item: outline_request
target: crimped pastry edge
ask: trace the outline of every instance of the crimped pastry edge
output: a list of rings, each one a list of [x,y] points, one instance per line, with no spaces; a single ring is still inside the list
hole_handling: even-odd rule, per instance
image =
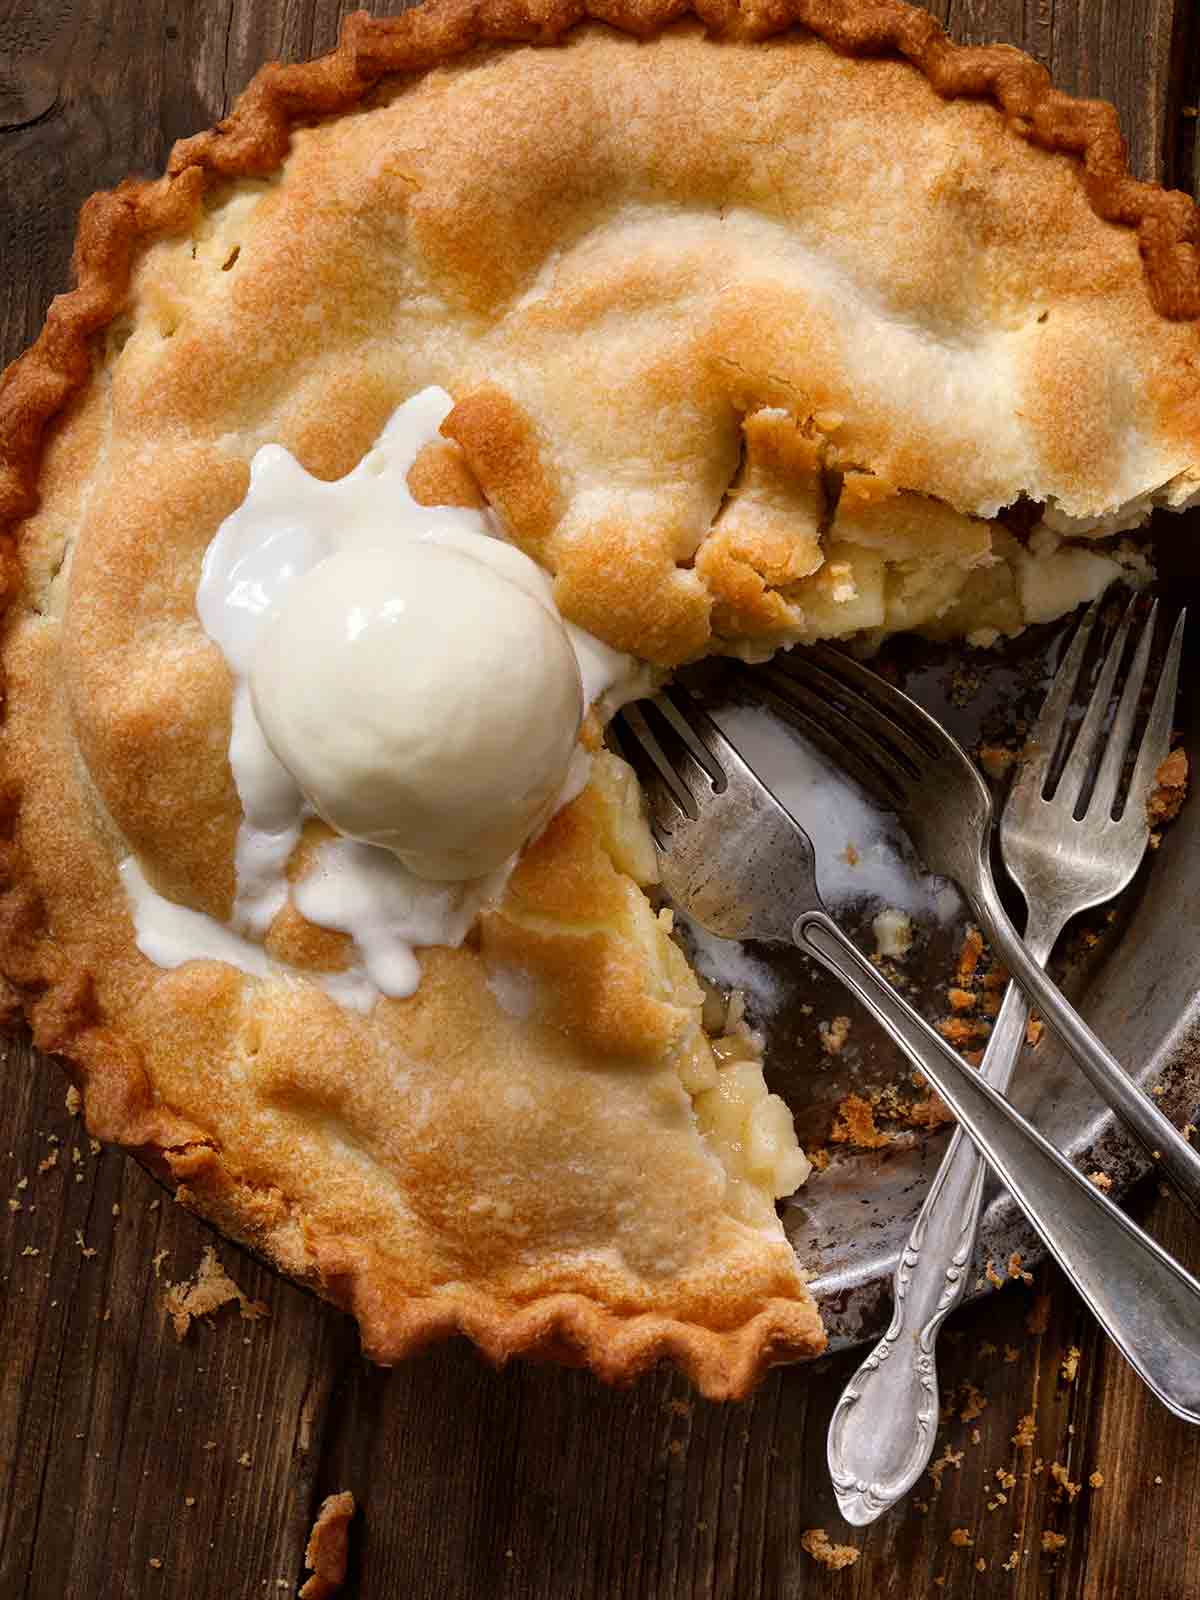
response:
[[[82,209],[72,265],[77,287],[53,300],[38,341],[0,376],[0,593],[17,592],[15,524],[36,509],[38,472],[47,427],[92,377],[91,339],[121,311],[136,251],[142,244],[188,227],[207,188],[240,177],[263,177],[283,163],[293,122],[351,109],[386,75],[425,71],[482,44],[551,44],[588,19],[640,38],[692,16],[718,38],[759,41],[800,24],[844,54],[901,57],[923,73],[940,96],[990,99],[1018,137],[1077,159],[1088,202],[1101,219],[1137,230],[1151,303],[1164,318],[1200,318],[1200,212],[1188,197],[1132,178],[1114,108],[1056,91],[1044,67],[1010,46],[955,46],[932,16],[899,0],[728,0],[547,0],[431,0],[395,18],[348,17],[335,50],[310,62],[261,68],[224,122],[175,145],[162,178],[130,181],[92,197]],[[744,1397],[772,1363],[820,1353],[824,1340],[813,1303],[776,1300],[737,1329],[716,1330],[658,1315],[620,1316],[582,1295],[557,1294],[511,1312],[470,1293],[394,1301],[364,1255],[337,1240],[309,1240],[315,1272],[280,1265],[359,1318],[365,1351],[376,1361],[391,1363],[454,1333],[468,1336],[496,1365],[518,1355],[586,1365],[610,1383],[629,1382],[664,1358],[672,1359],[711,1399]],[[33,881],[11,837],[20,799],[10,784],[0,787],[0,964],[10,987],[10,1013],[28,1018],[38,1048],[61,1055],[84,1094],[89,1125],[97,1135],[126,1147],[225,1232],[261,1252],[288,1208],[278,1190],[256,1195],[232,1177],[205,1132],[155,1102],[144,1069],[127,1043],[98,1012],[89,973],[68,969],[48,937]]]

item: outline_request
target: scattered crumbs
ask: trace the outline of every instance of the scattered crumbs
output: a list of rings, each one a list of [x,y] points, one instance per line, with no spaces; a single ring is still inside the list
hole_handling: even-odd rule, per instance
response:
[[[75,1241],[82,1255],[86,1259],[90,1259],[96,1256],[97,1252],[97,1248],[88,1246],[85,1241],[81,1230],[77,1229],[75,1232]]]
[[[967,928],[959,955],[957,970],[957,985],[965,988],[974,977],[984,946],[980,930],[973,926]]]
[[[112,1217],[118,1217],[121,1213],[121,1207],[119,1203],[113,1203],[111,1210]]]
[[[77,1166],[82,1164],[82,1153],[78,1146],[73,1146],[70,1153],[72,1165]]]
[[[40,1255],[40,1248],[29,1245],[26,1245],[21,1252],[22,1257],[36,1257]]]
[[[1001,746],[983,745],[978,751],[979,764],[987,776],[995,781],[1002,780],[1016,760],[1016,752]]]
[[[1025,1039],[1028,1046],[1035,1047],[1040,1043],[1045,1031],[1044,1023],[1035,1015],[1031,1015],[1027,1021]]]
[[[1161,1486],[1163,1482],[1162,1476],[1156,1474],[1154,1477],[1153,1482],[1155,1486]]]
[[[957,1047],[970,1044],[974,1041],[987,1038],[991,1030],[991,1024],[985,1020],[957,1015],[936,1022],[937,1031],[953,1045]]]
[[[177,1339],[183,1340],[194,1318],[211,1314],[227,1304],[236,1301],[241,1315],[245,1320],[256,1320],[270,1314],[266,1305],[249,1299],[235,1282],[227,1275],[212,1246],[205,1246],[195,1278],[167,1284],[163,1299],[164,1308],[171,1319]]]
[[[1064,1382],[1069,1384],[1074,1381],[1077,1374],[1081,1353],[1080,1347],[1070,1346],[1061,1363],[1061,1375]]]
[[[196,1506],[196,1497],[190,1495],[184,1497],[184,1505],[189,1508]]]
[[[980,1416],[987,1407],[989,1399],[973,1384],[968,1380],[963,1384],[964,1396],[964,1402],[960,1414],[960,1420],[965,1423],[973,1421]]]
[[[1012,1436],[1012,1443],[1019,1449],[1032,1448],[1036,1435],[1036,1426],[1033,1412],[1023,1415],[1018,1424],[1017,1430]]]
[[[160,1206],[160,1200],[156,1197],[150,1204],[148,1208],[149,1212],[154,1212],[158,1210]]]
[[[1033,1283],[1033,1274],[1022,1268],[1022,1255],[1018,1252],[1013,1252],[1007,1263],[1007,1271],[1009,1279],[1020,1280],[1028,1284]]]
[[[817,1172],[823,1171],[828,1167],[830,1160],[829,1151],[822,1146],[816,1146],[804,1152],[812,1167]]]
[[[872,1106],[861,1095],[849,1094],[838,1104],[834,1123],[829,1135],[829,1142],[849,1144],[863,1149],[882,1148],[893,1143],[892,1136],[878,1129],[876,1125]]]
[[[1089,1486],[1093,1489],[1099,1489],[1103,1487],[1105,1480],[1102,1472],[1098,1470],[1094,1470],[1089,1476],[1088,1481]]]
[[[1041,1547],[1044,1552],[1055,1552],[1063,1548],[1066,1543],[1066,1535],[1047,1530],[1041,1534]]]
[[[968,990],[954,986],[949,989],[948,998],[952,1011],[959,1013],[972,1010],[976,1007],[978,998],[975,994]]]
[[[77,1088],[72,1084],[67,1088],[65,1099],[66,1111],[73,1117],[79,1115],[82,1107],[82,1098]]]
[[[982,1573],[987,1570],[987,1563],[985,1559],[981,1557],[976,1559],[975,1566],[976,1570]]]
[[[914,934],[912,919],[904,912],[895,908],[887,907],[873,918],[872,927],[878,956],[899,962],[904,960],[912,946]]]
[[[953,1466],[957,1470],[961,1470],[961,1463],[966,1452],[962,1450],[955,1452],[947,1445],[941,1457],[931,1463],[926,1471],[940,1489],[943,1474],[948,1466]]]
[[[985,1275],[987,1280],[993,1287],[998,1289],[1004,1287],[1005,1281],[996,1270],[993,1260],[989,1259],[985,1271]]]
[[[23,1209],[21,1201],[15,1197],[9,1197],[7,1202],[9,1210],[14,1214],[19,1212]]]
[[[825,1053],[831,1056],[836,1056],[840,1054],[851,1031],[851,1020],[848,1016],[840,1015],[827,1022],[819,1022],[818,1029],[821,1046]]]
[[[217,1440],[210,1440],[205,1442],[202,1448],[206,1451],[214,1451],[217,1447]]]
[[[986,1340],[979,1345],[979,1352],[982,1357],[988,1357],[998,1354],[998,1347],[990,1341]]]
[[[163,1560],[159,1557],[150,1557],[148,1563],[150,1567],[156,1570],[163,1568]]]
[[[1050,1476],[1058,1486],[1062,1494],[1072,1503],[1080,1492],[1082,1484],[1070,1480],[1066,1466],[1055,1460],[1049,1468]]]
[[[89,1147],[90,1153],[94,1156],[100,1156],[102,1149],[100,1141],[94,1138],[89,1138]]]
[[[848,842],[844,851],[842,852],[841,859],[849,865],[854,866],[858,864],[861,858],[858,850],[852,842]]]
[[[1153,1097],[1160,1098],[1165,1094],[1165,1088],[1160,1084],[1156,1084],[1151,1089],[1151,1093]]]
[[[930,1508],[929,1502],[924,1500],[914,1499],[912,1503],[915,1510],[922,1515],[926,1515]]]
[[[824,1528],[810,1528],[801,1535],[801,1546],[814,1561],[833,1572],[857,1563],[860,1553],[857,1547],[846,1545],[836,1545],[830,1541]]]
[[[1087,1174],[1089,1182],[1102,1191],[1107,1193],[1112,1189],[1113,1179],[1101,1169],[1097,1169]]]
[[[1155,785],[1147,798],[1147,816],[1152,828],[1177,816],[1187,792],[1188,776],[1188,758],[1186,752],[1180,748],[1171,752],[1159,766],[1155,775]]]
[[[16,1187],[18,1191],[23,1191],[27,1189],[29,1181],[28,1176],[21,1176],[16,1183]]]
[[[1020,1554],[1019,1550],[1014,1550],[1006,1561],[1001,1564],[1003,1570],[1012,1571],[1016,1569],[1020,1559]]]
[[[168,1256],[170,1252],[165,1248],[158,1251],[152,1258],[152,1263],[155,1279],[159,1278],[162,1264]]]
[[[949,1533],[949,1543],[953,1546],[961,1548],[973,1547],[975,1540],[966,1527],[956,1527]]]
[[[676,1416],[685,1417],[692,1414],[692,1406],[690,1402],[681,1398],[670,1399],[666,1404],[666,1409]]]
[[[982,1436],[979,1428],[972,1428],[970,1435],[970,1443],[974,1446],[978,1446],[982,1441]]]
[[[1010,1489],[1016,1486],[1016,1477],[1010,1470],[1004,1467],[997,1467],[994,1472],[995,1477],[1000,1484],[1002,1489]]]
[[[38,1162],[37,1171],[39,1175],[44,1174],[57,1166],[59,1162],[60,1151],[58,1146],[54,1146],[43,1159]]]
[[[340,1589],[346,1576],[348,1553],[348,1529],[355,1512],[355,1500],[351,1491],[343,1491],[326,1497],[321,1504],[305,1549],[305,1565],[311,1574],[299,1591],[300,1600],[325,1600]]]
[[[946,1579],[944,1574],[937,1576],[933,1581],[935,1586],[939,1588],[944,1588],[945,1586]]]
[[[252,1464],[252,1458],[249,1451],[244,1451],[237,1459],[238,1464],[245,1468],[249,1468]]]

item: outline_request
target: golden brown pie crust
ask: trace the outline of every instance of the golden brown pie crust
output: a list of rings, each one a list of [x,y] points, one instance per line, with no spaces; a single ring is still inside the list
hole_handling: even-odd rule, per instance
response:
[[[368,1352],[385,1361],[460,1331],[498,1362],[518,1353],[582,1362],[619,1381],[670,1355],[712,1396],[743,1395],[770,1362],[819,1351],[822,1333],[786,1245],[725,1215],[689,1123],[686,1098],[663,1059],[688,1022],[669,994],[649,992],[634,889],[607,844],[601,797],[589,789],[526,857],[502,906],[483,920],[478,948],[426,951],[419,994],[363,1022],[310,989],[252,998],[240,973],[206,963],[160,974],[137,954],[114,870],[114,848],[136,847],[164,892],[220,916],[228,912],[238,808],[218,735],[228,728],[228,678],[205,640],[182,631],[148,664],[144,629],[191,615],[202,548],[245,491],[245,458],[199,441],[128,471],[102,508],[104,534],[77,552],[70,666],[58,669],[54,611],[58,527],[79,523],[108,440],[104,384],[92,383],[97,337],[123,310],[144,246],[194,228],[206,191],[278,168],[295,125],[350,111],[392,74],[421,74],[480,46],[554,42],[588,17],[643,38],[694,15],[732,50],[801,25],[843,54],[907,59],[948,102],[977,98],[1002,110],[1003,123],[974,116],[973,135],[1079,157],[1040,164],[1029,204],[1067,209],[1084,258],[1100,296],[1134,318],[1156,432],[1191,470],[1200,457],[1194,319],[1200,314],[1197,212],[1191,202],[1130,178],[1112,108],[1060,95],[1037,64],[1007,47],[956,48],[930,16],[899,3],[720,6],[483,6],[450,0],[383,21],[350,17],[337,51],[311,64],[263,69],[224,124],[175,147],[165,178],[93,197],[83,211],[75,258],[78,288],[53,302],[42,336],[0,384],[0,523],[5,530],[7,622],[0,918],[3,970],[41,1048],[64,1055],[82,1086],[92,1131],[130,1147],[201,1211],[358,1316]],[[522,545],[554,570],[567,614],[650,657],[671,663],[711,647],[713,632],[768,634],[778,621],[779,587],[805,582],[822,509],[818,484],[833,438],[843,469],[856,463],[831,418],[800,429],[786,421],[787,384],[750,373],[728,451],[744,451],[744,494],[689,567],[666,527],[659,545],[592,522],[587,542],[564,540],[560,525],[570,498],[558,463],[548,465],[543,423],[501,385],[478,381],[459,399],[446,429]],[[340,414],[331,388],[319,424],[300,408],[279,434],[316,473],[332,477],[352,465],[399,396],[381,390]],[[487,959],[541,973],[549,1010],[518,1027],[487,987]],[[342,943],[290,914],[272,928],[272,952],[303,966],[338,965]],[[496,1100],[521,1085],[537,1087],[520,1148],[493,1152],[508,1192],[488,1192],[488,1140],[512,1142],[514,1117],[490,1118]],[[846,499],[866,540],[876,493],[906,492],[904,451],[891,442],[888,474]],[[1078,433],[1076,344],[1039,381]],[[430,497],[457,498],[471,478],[452,450],[428,464]],[[466,252],[459,289],[469,300],[478,239],[455,240],[447,217],[431,217],[448,264]],[[585,28],[559,59],[603,62],[614,37]],[[656,1169],[670,1172],[670,1205],[642,1163],[649,1104],[654,1108]],[[723,62],[740,88],[772,90],[747,52]],[[614,1260],[601,1251],[614,1191],[629,1201]],[[883,60],[890,94],[929,101],[916,76]],[[596,1097],[562,1150],[544,1148],[570,1118],[582,1085]],[[171,399],[185,423],[213,402],[199,380]],[[979,525],[948,484],[934,483],[970,539]],[[427,1119],[423,1146],[391,1147],[389,1130]],[[449,1082],[441,1054],[448,1029],[466,1069]],[[341,1152],[333,1173],[307,1136],[317,1127]],[[405,1173],[403,1201],[378,1194],[381,1170]],[[1055,468],[1064,484],[1084,482],[1090,465],[1062,457]],[[381,1051],[407,1064],[401,1084],[371,1068]],[[552,1254],[566,1227],[582,1253],[565,1266]],[[687,27],[669,35],[681,59],[701,46]],[[453,1133],[462,1124],[477,1130],[468,1168]],[[256,1076],[253,1094],[229,1067],[231,1047]],[[552,161],[534,169],[550,200],[561,173]],[[751,305],[730,337],[756,343]],[[582,1171],[564,1185],[553,1166],[566,1157]],[[404,97],[395,84],[372,101],[386,108]],[[910,446],[922,483],[928,441]],[[152,419],[157,397],[126,395]],[[425,92],[453,95],[454,71]],[[158,520],[170,559],[145,534]],[[980,204],[960,172],[962,206]],[[415,1194],[426,1211],[401,1226]],[[716,461],[717,500],[731,462]],[[770,515],[782,496],[789,532]]]

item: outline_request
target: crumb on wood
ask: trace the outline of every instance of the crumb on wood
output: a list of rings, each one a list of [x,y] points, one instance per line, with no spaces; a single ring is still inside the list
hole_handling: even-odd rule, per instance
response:
[[[98,1253],[96,1248],[87,1245],[81,1229],[75,1229],[75,1242],[81,1253],[85,1259],[90,1259],[95,1257]]]
[[[311,1574],[299,1591],[300,1600],[326,1600],[338,1591],[345,1579],[348,1555],[348,1526],[355,1513],[355,1500],[351,1491],[343,1491],[324,1498],[305,1548],[305,1565]]]
[[[1079,1347],[1072,1345],[1068,1349],[1061,1363],[1061,1375],[1064,1383],[1072,1383],[1077,1376],[1081,1352]]]
[[[1051,1479],[1058,1485],[1060,1497],[1065,1496],[1068,1501],[1073,1502],[1080,1492],[1082,1487],[1081,1483],[1072,1481],[1069,1476],[1067,1466],[1055,1460],[1050,1466],[1049,1470]]]
[[[43,1159],[38,1162],[37,1171],[39,1175],[47,1173],[58,1165],[60,1156],[59,1146],[54,1146]]]
[[[73,1117],[78,1116],[82,1107],[82,1098],[78,1089],[73,1084],[68,1086],[65,1099],[66,1111]]]
[[[1048,1330],[1051,1305],[1051,1299],[1049,1291],[1044,1291],[1037,1296],[1031,1309],[1026,1318],[1026,1328],[1028,1333],[1033,1336],[1043,1335]]]
[[[1152,828],[1176,818],[1186,797],[1189,772],[1187,754],[1180,748],[1171,752],[1160,765],[1155,775],[1155,784],[1147,798],[1147,817]]]
[[[1014,1488],[1017,1480],[1015,1474],[1008,1468],[1002,1466],[995,1469],[994,1474],[1002,1489],[1007,1490]]]
[[[976,1558],[975,1566],[976,1570],[982,1573],[987,1570],[987,1561],[982,1557]]]
[[[1066,1535],[1048,1530],[1041,1534],[1041,1547],[1043,1552],[1052,1553],[1062,1549],[1066,1543]]]
[[[966,1423],[972,1422],[981,1415],[988,1405],[988,1399],[973,1383],[968,1380],[963,1384],[964,1401],[960,1414],[960,1420]]]
[[[973,1546],[975,1541],[967,1527],[956,1527],[949,1533],[949,1542],[952,1546],[960,1548],[968,1548]]]
[[[171,1319],[177,1338],[182,1341],[194,1319],[211,1314],[225,1305],[236,1301],[242,1318],[252,1321],[269,1315],[268,1307],[261,1302],[251,1300],[226,1273],[212,1246],[206,1246],[194,1278],[167,1284],[163,1299],[164,1308]]]
[[[840,1054],[849,1036],[851,1029],[851,1019],[844,1015],[837,1015],[829,1022],[822,1021],[817,1025],[822,1049],[830,1056],[836,1056]]]
[[[1020,1550],[1014,1550],[1006,1561],[1001,1564],[1003,1570],[1007,1571],[1011,1571],[1015,1570],[1019,1563],[1020,1557]]]
[[[832,1571],[840,1570],[856,1563],[860,1553],[859,1548],[849,1545],[838,1545],[831,1542],[824,1528],[810,1528],[801,1535],[801,1546],[814,1561]]]
[[[966,1452],[961,1450],[956,1452],[947,1445],[942,1454],[937,1460],[931,1463],[927,1470],[929,1475],[940,1489],[945,1468],[952,1466],[956,1470],[961,1470],[961,1463]]]
[[[1093,1470],[1089,1476],[1088,1481],[1089,1486],[1093,1489],[1099,1489],[1103,1487],[1105,1482],[1103,1473],[1099,1470]]]
[[[1019,1449],[1032,1448],[1036,1435],[1036,1427],[1034,1415],[1032,1412],[1021,1417],[1018,1424],[1017,1430],[1012,1436],[1012,1444]]]

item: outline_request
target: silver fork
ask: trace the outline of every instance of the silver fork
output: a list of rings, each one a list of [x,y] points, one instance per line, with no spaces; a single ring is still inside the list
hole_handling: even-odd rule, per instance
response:
[[[703,927],[720,937],[796,945],[836,976],[864,1005],[947,1102],[1123,1355],[1163,1403],[1184,1420],[1200,1423],[1200,1284],[1084,1177],[909,1006],[830,918],[818,895],[813,849],[809,837],[686,691],[677,685],[627,709],[612,724],[618,746],[635,767],[647,796],[665,891]]]
[[[1052,793],[1045,792],[1099,607],[1092,605],[1075,634],[1021,757],[1000,822],[1001,851],[1009,873],[1025,897],[1029,915],[1023,940],[1032,958],[1043,966],[1070,918],[1116,896],[1133,878],[1148,846],[1150,827],[1144,798],[1169,748],[1182,642],[1183,616],[1176,625],[1160,677],[1122,811],[1113,818],[1158,616],[1155,604],[1142,629],[1108,737],[1087,812],[1081,821],[1074,816],[1087,775],[1104,739],[1103,723],[1127,647],[1133,611],[1132,601],[1110,644],[1081,725]],[[979,1222],[985,1167],[971,1141],[957,1129],[896,1267],[891,1325],[845,1389],[830,1422],[827,1455],[842,1515],[853,1524],[867,1524],[907,1493],[923,1473],[933,1450],[939,1407],[935,1341],[943,1321],[964,1296]],[[1000,1092],[1006,1091],[1021,1052],[1028,1007],[1019,986],[1010,984],[979,1070]]]
[[[767,694],[819,745],[899,817],[928,869],[956,882],[965,894],[996,955],[1104,1099],[1139,1139],[1191,1209],[1200,1217],[1200,1155],[1119,1064],[1028,951],[998,896],[989,859],[992,819],[991,795],[973,762],[937,720],[871,670],[836,649],[818,645],[743,672],[744,684]],[[1105,852],[1120,849],[1121,823],[1104,817],[1103,793],[1088,811],[1084,824],[1099,836],[1097,871]],[[1088,754],[1099,735],[1105,708],[1098,706],[1078,761],[1068,767],[1068,795],[1086,772]],[[1147,766],[1136,777],[1148,792],[1154,769]],[[1115,762],[1104,776],[1105,785],[1120,772]],[[1041,751],[1042,773],[1054,751]],[[1174,650],[1179,651],[1183,621],[1179,622]]]

